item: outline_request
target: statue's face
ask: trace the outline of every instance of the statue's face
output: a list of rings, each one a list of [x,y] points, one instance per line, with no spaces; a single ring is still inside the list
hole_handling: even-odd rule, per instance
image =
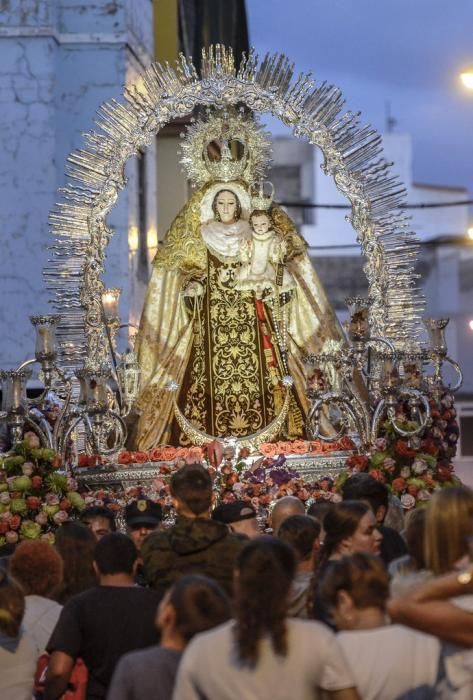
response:
[[[223,223],[229,223],[234,222],[237,208],[237,200],[235,195],[229,191],[222,191],[217,195],[216,204],[216,209],[219,215],[220,219]]]
[[[269,218],[265,213],[260,215],[256,215],[251,218],[251,225],[256,238],[265,234],[269,231],[270,227],[270,222]]]

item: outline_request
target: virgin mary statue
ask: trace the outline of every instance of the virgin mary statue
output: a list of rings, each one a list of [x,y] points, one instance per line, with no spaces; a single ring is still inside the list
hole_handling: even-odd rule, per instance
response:
[[[176,420],[173,394],[168,390],[170,384],[178,385],[177,404],[179,411],[194,428],[214,437],[245,437],[262,431],[279,413],[283,404],[285,375],[290,375],[294,381],[288,414],[282,431],[287,439],[303,437],[308,406],[303,358],[306,353],[320,352],[329,339],[342,340],[342,332],[306,251],[306,244],[285,212],[274,204],[264,206],[271,221],[272,231],[280,243],[282,273],[291,274],[292,289],[270,285],[261,294],[238,285],[243,249],[251,243],[253,233],[249,221],[251,210],[261,209],[261,202],[252,202],[250,185],[261,173],[265,160],[266,142],[253,118],[219,113],[197,123],[189,130],[183,159],[190,176],[200,186],[174,220],[156,256],[142,314],[137,349],[142,375],[142,389],[137,402],[138,418],[134,445],[142,451],[160,444],[184,445],[192,443],[192,435]],[[219,143],[219,159],[212,161],[206,145],[212,140]],[[234,156],[236,140],[240,148],[240,159]]]

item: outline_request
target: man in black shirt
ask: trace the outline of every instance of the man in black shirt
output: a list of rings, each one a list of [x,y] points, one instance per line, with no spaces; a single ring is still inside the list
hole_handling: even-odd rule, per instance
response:
[[[159,641],[159,635],[155,625],[156,612],[160,598],[156,591],[135,587],[134,582],[138,554],[134,543],[126,536],[120,533],[113,533],[103,537],[96,545],[94,565],[100,585],[71,598],[64,607],[46,650],[51,654],[46,685],[45,700],[58,700],[66,690],[75,661],[80,657],[88,668],[89,676],[87,690],[87,700],[97,700],[105,698],[115,666],[121,656],[127,652],[151,646]]]

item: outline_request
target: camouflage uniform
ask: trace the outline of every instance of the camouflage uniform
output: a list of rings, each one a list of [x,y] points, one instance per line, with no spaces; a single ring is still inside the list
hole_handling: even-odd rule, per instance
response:
[[[168,529],[153,532],[144,541],[141,552],[145,576],[150,586],[163,591],[184,575],[197,573],[206,575],[220,583],[230,595],[232,591],[233,571],[237,555],[244,544],[244,540],[230,533],[227,526],[209,519],[195,518],[195,519],[179,516],[174,526]]]

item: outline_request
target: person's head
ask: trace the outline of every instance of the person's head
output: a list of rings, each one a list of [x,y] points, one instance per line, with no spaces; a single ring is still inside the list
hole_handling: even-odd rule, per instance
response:
[[[202,464],[186,464],[171,476],[170,489],[173,499],[174,505],[178,513],[187,517],[208,517],[212,498],[212,481],[209,473]]]
[[[88,527],[78,522],[68,521],[58,528],[55,534],[55,546],[64,563],[64,579],[61,593],[59,597],[60,602],[64,602],[70,597],[96,585],[96,578],[93,566],[94,551],[96,543],[96,539]]]
[[[324,523],[325,517],[329,510],[331,510],[335,505],[332,501],[326,500],[321,500],[312,503],[309,507],[307,511],[307,515],[318,520],[321,526],[320,537],[320,543],[323,544],[325,537]]]
[[[362,552],[358,552],[329,563],[321,578],[318,582],[318,597],[322,604],[330,613],[338,629],[358,629],[364,626],[365,612],[376,610],[379,614],[375,618],[371,615],[369,620],[377,619],[383,624],[387,601],[389,596],[389,576],[381,560],[377,557]]]
[[[268,211],[260,210],[255,210],[250,214],[249,222],[253,232],[255,238],[264,237],[272,227],[272,221],[270,213]]]
[[[25,600],[23,591],[4,569],[0,568],[0,633],[12,638],[18,637],[25,609]]]
[[[181,578],[167,591],[159,606],[156,621],[161,633],[161,646],[172,646],[183,649],[194,636],[221,624],[231,617],[230,599],[217,582],[203,575],[189,575]]]
[[[347,479],[343,485],[342,490],[342,494],[343,500],[361,500],[367,502],[372,509],[378,524],[382,525],[387,513],[389,502],[389,491],[386,485],[370,476],[369,474],[360,472],[354,474]]]
[[[94,554],[94,567],[100,579],[117,575],[134,577],[138,556],[138,551],[133,541],[126,535],[122,533],[116,532],[106,535],[97,542]]]
[[[25,595],[33,595],[48,597],[58,591],[63,579],[63,561],[57,550],[47,542],[39,540],[22,540],[17,546],[9,562],[9,571],[22,588]]]
[[[424,548],[426,516],[427,508],[416,508],[408,512],[405,522],[405,535],[406,545],[408,553],[414,562],[416,570],[426,569]]]
[[[278,538],[293,548],[298,558],[300,569],[306,566],[312,569],[320,548],[320,535],[321,527],[319,522],[315,519],[307,515],[295,515],[287,517],[281,524],[278,531]]]
[[[225,223],[231,223],[238,220],[241,215],[241,204],[236,194],[231,190],[222,188],[215,196],[212,205],[212,209],[216,220]]]
[[[456,563],[469,553],[469,541],[473,535],[473,491],[464,486],[445,488],[434,493],[430,501],[427,509],[425,527],[425,558],[427,568],[437,575],[446,573],[453,569]]]
[[[128,535],[132,539],[138,550],[140,550],[143,542],[147,535],[159,528],[162,520],[162,506],[145,497],[131,502],[125,507],[125,521]]]
[[[344,501],[335,505],[327,514],[324,521],[325,537],[323,548],[323,554],[324,560],[358,552],[364,552],[372,554],[379,554],[382,536],[377,528],[377,524],[372,510],[367,503],[360,501]]]
[[[112,511],[104,506],[90,506],[82,511],[78,520],[89,528],[97,540],[109,533],[116,531],[115,517]]]
[[[281,523],[288,517],[294,515],[305,515],[305,508],[303,502],[298,498],[294,496],[284,496],[276,502],[271,513],[271,525],[273,530],[273,534],[277,535]]]
[[[240,500],[229,503],[220,504],[213,510],[211,515],[212,519],[223,524],[227,525],[230,531],[244,535],[250,538],[257,537],[260,533],[256,516],[256,512],[253,506],[249,503],[245,501]]]
[[[234,611],[236,623],[235,632],[239,658],[241,662],[252,667],[256,666],[259,656],[259,642],[265,636],[269,636],[275,653],[285,656],[287,649],[285,618],[287,613],[289,593],[296,569],[296,557],[291,547],[280,540],[270,536],[260,536],[247,543],[238,554],[235,572],[235,592]]]

